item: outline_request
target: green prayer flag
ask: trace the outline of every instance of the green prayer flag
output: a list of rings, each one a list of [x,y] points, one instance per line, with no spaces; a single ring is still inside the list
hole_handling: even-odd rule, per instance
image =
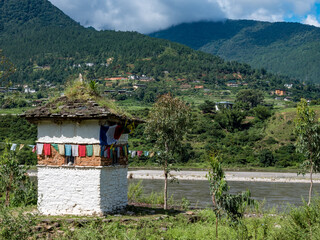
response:
[[[93,155],[93,145],[86,145],[86,148],[87,156],[89,156],[89,157]]]
[[[58,144],[51,144],[53,148],[57,151],[59,151]]]

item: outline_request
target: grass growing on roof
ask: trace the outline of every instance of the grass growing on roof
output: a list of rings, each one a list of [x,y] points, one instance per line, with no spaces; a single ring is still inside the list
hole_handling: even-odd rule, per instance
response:
[[[68,99],[72,100],[76,100],[76,99],[88,101],[91,100],[95,101],[99,106],[106,108],[111,112],[118,115],[125,115],[129,117],[131,117],[131,115],[119,107],[115,102],[111,100],[101,96],[98,90],[98,87],[96,83],[92,81],[88,83],[89,82],[83,81],[75,80],[68,83],[65,90],[65,95]]]

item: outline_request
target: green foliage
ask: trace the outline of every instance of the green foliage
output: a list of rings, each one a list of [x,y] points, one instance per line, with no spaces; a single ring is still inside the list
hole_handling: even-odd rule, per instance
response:
[[[302,166],[302,171],[303,175],[309,168],[310,174],[310,182],[311,180],[309,195],[309,200],[308,205],[311,201],[312,189],[312,176],[313,172],[319,172],[320,168],[320,126],[319,122],[315,118],[315,112],[309,108],[307,101],[305,99],[301,99],[301,100],[297,107],[297,116],[295,120],[295,132],[297,136],[296,147],[297,150],[305,155],[307,159]]]
[[[0,210],[0,238],[3,239],[10,239],[14,240],[27,239],[33,239],[35,236],[34,231],[31,230],[33,229],[38,221],[37,217],[35,214],[25,213],[21,211],[15,212],[12,211],[7,208],[1,207]]]
[[[281,228],[286,230],[278,233],[277,235],[277,239],[285,239],[283,240],[290,239],[319,239],[320,235],[320,202],[319,198],[317,198],[312,200],[310,205],[304,204],[303,206],[295,208],[296,207],[292,207],[285,221],[281,224]]]
[[[242,124],[242,122],[244,119],[246,115],[246,113],[240,110],[234,109],[223,109],[217,113],[215,117],[215,121],[221,126],[221,128],[227,129],[229,131],[233,131],[241,128]]]
[[[20,166],[18,161],[13,151],[9,151],[9,145],[7,144],[2,155],[0,159],[0,201],[4,202],[5,206],[15,206],[35,204],[37,200],[37,195],[35,186],[26,173],[27,169],[25,166]]]
[[[256,106],[258,107],[253,108],[254,114],[257,119],[261,121],[263,121],[267,119],[272,116],[271,110],[267,107],[260,105]]]
[[[190,108],[186,106],[184,102],[178,98],[174,98],[171,94],[167,94],[160,97],[154,105],[149,114],[145,131],[146,134],[149,139],[154,141],[155,145],[154,150],[160,152],[158,159],[159,163],[164,171],[165,182],[164,187],[164,209],[167,209],[167,180],[170,169],[169,164],[175,161],[175,156],[181,151],[183,137],[186,135],[186,132],[190,125]]]
[[[207,176],[209,181],[210,187],[210,192],[212,196],[213,207],[217,217],[220,217],[222,211],[225,211],[232,220],[236,221],[243,217],[244,212],[247,206],[254,204],[254,200],[251,197],[250,191],[246,191],[238,194],[228,194],[229,188],[227,182],[226,183],[224,172],[221,165],[220,155],[215,153],[211,153],[209,157],[210,157],[210,170]]]
[[[295,133],[297,137],[296,145],[297,151],[298,151],[306,155],[307,160],[304,165],[306,167],[311,167],[317,173],[320,169],[320,164],[319,160],[320,154],[320,125],[318,121],[316,121],[315,114],[313,110],[309,108],[306,100],[301,98],[301,102],[297,105],[297,116],[295,120]],[[304,173],[306,170],[304,167],[303,169]]]
[[[1,48],[0,51],[0,80],[1,84],[7,83],[6,82],[7,78],[12,74],[14,73],[15,69],[13,63],[9,61],[9,59],[5,56],[3,54]]]
[[[209,100],[205,100],[205,102],[204,103],[199,105],[199,109],[204,113],[214,113],[215,111],[215,103]]]
[[[238,92],[236,96],[236,102],[240,104],[241,107],[248,110],[250,108],[256,107],[263,102],[264,99],[263,92],[259,91],[260,90],[247,89],[243,89]]]
[[[262,166],[265,167],[273,166],[275,164],[275,160],[273,154],[270,150],[266,149],[264,149],[264,150],[260,152],[259,157],[259,161]]]
[[[0,130],[1,134],[0,137],[0,141],[3,142],[7,139],[9,139],[11,143],[12,142],[19,143],[34,144],[34,143],[37,138],[37,128],[35,125],[28,123],[25,119],[21,118],[18,116],[11,115],[7,115],[5,116],[0,116]]]
[[[155,141],[155,150],[160,151],[160,161],[168,160],[169,162],[173,160],[174,155],[181,147],[182,140],[185,135],[187,130],[190,125],[190,108],[186,106],[184,102],[177,98],[172,97],[172,95],[168,94],[160,97],[151,110],[148,119],[146,127],[145,132],[149,139]],[[163,162],[159,164],[163,165]]]

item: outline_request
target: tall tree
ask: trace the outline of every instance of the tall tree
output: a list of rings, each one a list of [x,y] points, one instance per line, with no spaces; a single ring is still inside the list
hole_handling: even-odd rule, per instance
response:
[[[264,99],[263,92],[259,90],[247,89],[243,89],[238,92],[236,96],[236,102],[241,105],[240,106],[248,109],[250,108],[255,107],[263,102]]]
[[[295,120],[295,133],[297,137],[296,146],[297,151],[304,154],[307,160],[303,162],[301,174],[305,174],[309,169],[310,175],[310,185],[309,194],[308,205],[310,205],[312,193],[313,181],[312,177],[313,173],[319,172],[320,168],[320,125],[315,116],[315,112],[309,108],[307,101],[305,99],[301,99],[301,100],[297,107],[297,116]]]
[[[164,209],[167,209],[167,193],[168,177],[170,170],[170,163],[174,162],[174,155],[179,152],[185,134],[187,130],[190,125],[190,109],[182,100],[175,98],[170,94],[167,94],[160,97],[154,105],[149,114],[145,131],[149,139],[154,140],[155,142],[155,149],[161,153],[158,157],[159,163],[163,168],[165,181],[164,188]]]
[[[0,50],[0,80],[1,84],[3,84],[9,76],[13,73],[14,73],[15,69],[13,63],[9,61],[9,59],[5,56],[3,54],[1,48]]]

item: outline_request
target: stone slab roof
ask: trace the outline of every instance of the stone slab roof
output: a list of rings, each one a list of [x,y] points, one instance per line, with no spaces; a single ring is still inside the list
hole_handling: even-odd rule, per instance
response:
[[[64,96],[55,100],[44,105],[30,110],[20,115],[20,116],[25,118],[31,122],[36,122],[40,120],[78,120],[97,119],[108,120],[116,122],[123,122],[127,120],[131,122],[135,122],[137,124],[145,122],[135,118],[130,118],[122,114],[117,113],[113,110],[103,106],[101,106],[93,100],[74,99],[70,99]]]

